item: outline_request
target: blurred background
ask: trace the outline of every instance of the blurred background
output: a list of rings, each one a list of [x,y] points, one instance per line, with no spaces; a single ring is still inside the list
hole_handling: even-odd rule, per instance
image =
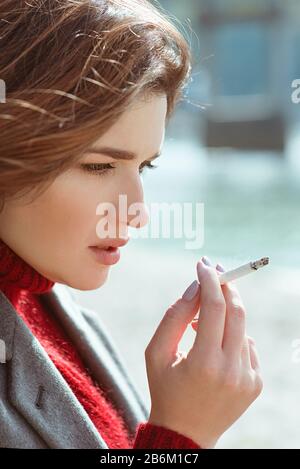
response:
[[[185,249],[184,239],[135,239],[121,252],[121,261],[111,269],[108,282],[99,290],[87,292],[74,291],[80,303],[98,311],[108,328],[139,391],[150,409],[150,399],[144,360],[144,351],[168,306],[180,297],[190,282],[196,278],[196,263],[203,254],[209,256],[214,263],[221,262],[228,269],[263,256],[270,256],[270,266],[237,282],[247,309],[247,333],[256,340],[264,378],[264,389],[259,398],[220,439],[217,448],[300,448],[300,362],[295,358],[300,347],[300,221],[298,205],[300,193],[300,105],[292,101],[292,82],[300,77],[300,2],[296,0],[198,0],[164,0],[159,3],[190,41],[193,53],[192,79],[187,87],[185,100],[181,102],[167,128],[163,154],[155,163],[160,167],[143,175],[146,202],[204,202],[205,231],[203,248],[196,250]],[[188,328],[180,344],[180,349],[188,350],[192,345],[196,333]]]

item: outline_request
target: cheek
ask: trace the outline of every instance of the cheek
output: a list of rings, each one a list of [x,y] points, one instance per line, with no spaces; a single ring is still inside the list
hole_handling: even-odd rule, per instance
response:
[[[88,190],[80,190],[78,186],[73,190],[64,186],[63,190],[52,191],[35,209],[33,225],[43,216],[45,221],[38,232],[39,241],[44,240],[40,248],[47,252],[43,257],[44,269],[53,278],[60,282],[81,290],[88,290],[98,288],[106,282],[108,274],[108,266],[102,266],[95,262],[87,246],[93,245],[96,239],[96,225],[98,218],[96,214],[96,208],[99,201],[99,191],[90,186]],[[48,249],[44,250],[46,245]]]
[[[78,250],[85,249],[88,245],[91,232],[95,232],[96,218],[96,208],[99,201],[99,190],[98,192],[92,184],[88,188],[79,185],[62,187],[60,191],[57,186],[44,202],[40,208],[45,214],[47,228],[53,239],[63,243],[64,249],[68,249],[68,246]]]
[[[68,179],[62,179],[55,184],[43,203],[42,210],[47,211],[47,225],[52,233],[52,238],[63,243],[62,249],[67,249],[69,247],[78,251],[86,250],[88,246],[93,245],[98,242],[97,225],[102,216],[98,213],[97,215],[97,207],[102,203],[110,203],[115,207],[115,196],[117,199],[117,194],[115,194],[116,182],[113,182],[109,179],[105,180],[89,176],[83,178],[79,176],[78,178],[73,177]]]

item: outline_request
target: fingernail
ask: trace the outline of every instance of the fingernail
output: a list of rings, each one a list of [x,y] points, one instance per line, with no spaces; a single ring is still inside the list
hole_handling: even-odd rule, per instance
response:
[[[218,263],[216,266],[216,269],[221,272],[225,272],[225,268],[222,266],[223,265]]]
[[[212,266],[210,259],[206,256],[203,256],[202,259],[203,263],[208,266]]]
[[[183,299],[187,301],[191,301],[196,295],[198,291],[198,284],[197,280],[194,280],[192,283],[186,290],[182,296]]]

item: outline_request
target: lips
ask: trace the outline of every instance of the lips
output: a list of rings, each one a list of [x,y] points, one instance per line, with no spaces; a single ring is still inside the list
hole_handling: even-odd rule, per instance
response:
[[[95,260],[96,260],[102,264],[107,265],[112,265],[118,262],[120,258],[120,252],[119,247],[125,246],[129,242],[129,238],[125,239],[110,239],[100,245],[89,246],[89,249],[93,254]]]
[[[113,248],[117,248],[125,246],[129,241],[129,238],[125,239],[110,239],[98,245],[97,244],[91,247],[96,247],[100,249],[109,250],[109,249],[113,250]]]
[[[120,251],[118,247],[111,247],[105,248],[101,247],[101,248],[94,246],[90,246],[89,249],[93,254],[95,260],[100,263],[104,265],[112,265],[118,262],[120,258]]]

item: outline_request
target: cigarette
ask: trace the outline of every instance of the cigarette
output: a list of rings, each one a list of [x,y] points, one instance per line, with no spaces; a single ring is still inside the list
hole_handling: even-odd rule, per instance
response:
[[[269,264],[269,257],[264,257],[256,261],[252,261],[232,270],[222,273],[219,277],[220,284],[222,285],[230,281],[232,281],[249,274],[249,273],[254,272],[263,267]],[[195,317],[191,322],[192,325],[198,323],[199,313]]]
[[[249,273],[254,272],[263,267],[269,264],[269,257],[264,257],[260,259],[255,261],[252,261],[232,270],[222,273],[219,277],[220,284],[222,285],[230,281],[232,281],[249,274]]]

